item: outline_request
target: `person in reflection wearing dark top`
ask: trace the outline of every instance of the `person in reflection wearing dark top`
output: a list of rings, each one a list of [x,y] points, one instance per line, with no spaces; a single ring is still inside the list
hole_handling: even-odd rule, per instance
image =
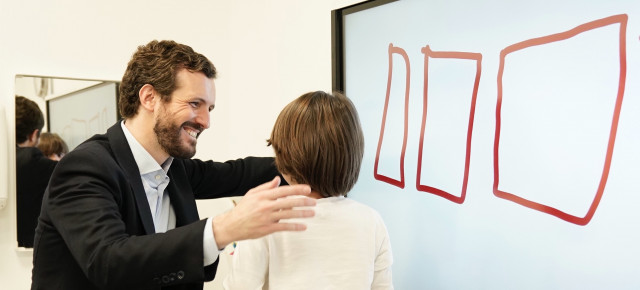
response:
[[[41,150],[44,155],[48,158],[52,160],[59,161],[64,155],[68,153],[68,147],[65,141],[59,135],[55,133],[43,132],[40,136],[40,140],[37,148]]]
[[[57,162],[49,159],[36,147],[38,145],[41,132],[44,126],[44,116],[38,105],[34,101],[22,96],[16,96],[15,102],[16,130],[16,192],[17,214],[17,225],[18,247],[33,248],[34,234],[44,193],[49,180]]]
[[[153,41],[139,47],[130,60],[119,88],[119,109],[123,118],[101,135],[96,135],[76,147],[58,162],[45,195],[36,233],[33,258],[32,289],[202,289],[204,281],[211,281],[216,273],[219,251],[232,241],[256,238],[279,231],[300,231],[306,229],[302,223],[287,223],[287,219],[313,216],[315,200],[310,198],[288,199],[282,197],[310,194],[309,185],[280,185],[280,176],[271,157],[251,157],[223,162],[193,160],[198,136],[210,126],[210,115],[216,100],[214,77],[217,71],[208,59],[188,46],[171,41]],[[245,194],[242,200],[231,210],[213,218],[200,219],[194,199],[219,198]]]

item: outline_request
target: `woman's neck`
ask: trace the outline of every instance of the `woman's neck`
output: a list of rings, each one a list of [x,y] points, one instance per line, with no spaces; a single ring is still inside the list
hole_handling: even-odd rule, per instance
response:
[[[309,193],[308,197],[316,199],[319,199],[326,198],[318,192],[313,190],[312,190],[310,194]]]

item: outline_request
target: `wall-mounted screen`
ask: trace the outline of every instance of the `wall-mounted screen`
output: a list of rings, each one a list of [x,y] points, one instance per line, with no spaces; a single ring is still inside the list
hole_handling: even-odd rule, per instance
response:
[[[640,289],[640,158],[640,4],[633,0],[577,1],[469,1],[402,0],[398,1],[369,1],[333,12],[334,44],[334,88],[343,91],[357,106],[365,135],[365,156],[358,182],[350,196],[379,210],[387,225],[394,253],[393,277],[396,289]]]

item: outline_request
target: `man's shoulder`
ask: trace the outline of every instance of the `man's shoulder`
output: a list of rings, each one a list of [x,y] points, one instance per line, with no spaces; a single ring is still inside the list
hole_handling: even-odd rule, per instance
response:
[[[19,168],[22,165],[34,166],[36,164],[40,164],[47,166],[52,165],[50,166],[54,166],[58,162],[50,159],[49,159],[43,154],[41,150],[36,147],[18,147],[16,151],[16,161]]]
[[[81,143],[68,154],[70,154],[76,151],[84,151],[85,153],[90,152],[97,150],[103,150],[112,151],[112,143],[126,141],[123,134],[121,129],[119,123],[117,123],[109,129],[105,133],[101,134],[96,134],[90,137]],[[118,134],[123,135],[118,138]],[[123,146],[129,146],[127,144]]]
[[[36,147],[17,147],[16,152],[16,158],[23,158],[41,155],[43,155],[41,151]]]
[[[108,138],[104,135],[95,135],[80,144],[70,152],[64,157],[84,154],[94,154],[99,153],[102,151],[111,151],[109,142]],[[99,155],[95,157],[100,157]]]
[[[68,166],[70,165],[75,166],[81,163],[85,164],[87,166],[97,166],[104,167],[109,166],[110,160],[114,160],[116,158],[108,138],[104,135],[95,135],[80,144],[64,156],[60,161],[59,166]]]

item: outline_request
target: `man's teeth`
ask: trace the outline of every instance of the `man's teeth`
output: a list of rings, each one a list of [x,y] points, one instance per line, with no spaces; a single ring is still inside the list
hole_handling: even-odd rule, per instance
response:
[[[197,137],[197,133],[196,131],[192,131],[188,130],[186,132],[192,137],[196,138]]]

